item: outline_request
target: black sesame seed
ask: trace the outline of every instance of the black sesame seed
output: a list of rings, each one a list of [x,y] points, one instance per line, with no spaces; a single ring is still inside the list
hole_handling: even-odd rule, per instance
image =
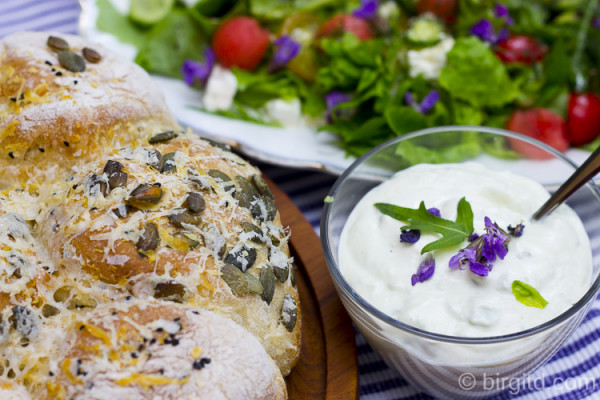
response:
[[[77,85],[78,84],[78,80],[74,80],[74,84]]]
[[[65,141],[63,142],[66,147],[69,147],[70,143],[69,145],[69,142]]]
[[[56,72],[56,69],[54,68],[51,69],[52,72]]]
[[[16,103],[17,99],[16,97],[10,97],[10,100]]]
[[[51,377],[55,376],[54,375],[54,374],[51,370],[49,373],[50,378]]]
[[[132,296],[128,295],[130,296],[126,296],[125,299],[127,301],[131,300],[132,298]]]
[[[24,93],[21,93],[20,97],[19,95],[19,100],[24,100],[25,98],[25,97]]]
[[[133,359],[137,359],[138,358],[138,354],[134,352],[133,353],[132,351],[131,356]]]
[[[198,360],[195,360],[192,365],[193,369],[197,370],[201,370],[202,369],[208,364],[212,361],[211,360],[210,358],[202,358]]]
[[[162,368],[160,369],[159,370],[159,374],[162,375],[164,374],[164,369]]]
[[[39,151],[43,153],[44,151],[45,153],[45,149],[43,148],[39,148]]]
[[[196,315],[199,315],[199,312],[195,310],[193,310],[192,313]]]
[[[81,331],[85,329],[85,326],[84,325],[80,325],[79,330]]]
[[[50,61],[46,60],[45,63],[47,65],[52,66],[53,65]]]
[[[150,343],[151,345],[156,343],[157,340],[154,338],[153,337],[150,341]]]
[[[138,352],[141,352],[143,350],[144,346],[145,345],[141,344],[138,346]],[[145,338],[144,340],[146,340]]]
[[[14,152],[9,152],[8,154],[11,159],[14,159],[15,157],[13,153]]]
[[[159,332],[161,332],[165,330],[161,327],[159,327],[154,331]]]
[[[115,312],[114,310],[112,313],[113,316],[116,316],[117,314],[116,310]]]
[[[63,75],[61,71],[58,71],[54,74],[57,76],[62,76]]]
[[[78,185],[76,184],[75,183],[72,187],[74,190],[78,188]]]
[[[180,319],[182,318],[178,317],[173,320],[174,322],[178,322],[182,320]]]

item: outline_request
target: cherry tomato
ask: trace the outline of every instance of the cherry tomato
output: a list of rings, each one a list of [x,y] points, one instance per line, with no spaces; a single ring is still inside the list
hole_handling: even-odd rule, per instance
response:
[[[593,93],[573,93],[569,96],[567,115],[567,135],[571,144],[575,146],[580,146],[589,143],[600,135],[600,99]]]
[[[512,36],[507,39],[499,43],[495,52],[502,61],[506,63],[514,63],[516,62],[530,65],[537,61],[541,61],[547,50],[547,47],[532,37],[524,36]]]
[[[269,44],[269,32],[261,27],[255,19],[241,16],[233,18],[227,21],[218,28],[213,37],[212,44],[216,57],[220,64],[226,67],[236,66],[243,69],[252,70],[260,63],[264,56]]]
[[[507,123],[506,128],[511,131],[523,134],[541,141],[545,143],[559,151],[563,152],[567,150],[569,143],[566,134],[566,123],[562,117],[546,109],[540,108],[535,108],[527,110],[516,110],[512,115]],[[531,145],[516,139],[509,139],[512,148],[517,152],[533,159],[541,159],[552,158],[549,154]]]
[[[287,17],[283,22],[278,31],[278,36],[288,35],[302,46],[298,55],[288,62],[287,67],[288,69],[303,79],[310,82],[314,81],[319,67],[317,61],[315,49],[313,46],[317,31],[320,25],[320,21],[314,14],[306,13],[294,13]]]
[[[457,5],[457,0],[419,0],[417,4],[417,9],[420,15],[424,13],[429,12],[435,15],[439,18],[448,23],[452,23],[456,19]]]
[[[346,32],[353,34],[360,40],[362,41],[370,39],[374,37],[373,31],[370,25],[366,20],[347,14],[341,14],[333,17],[324,23],[317,32],[318,37],[337,35]]]

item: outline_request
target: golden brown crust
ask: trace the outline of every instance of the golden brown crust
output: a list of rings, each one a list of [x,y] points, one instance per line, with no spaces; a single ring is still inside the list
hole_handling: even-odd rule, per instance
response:
[[[26,32],[7,36],[0,41],[0,149],[0,161],[7,165],[19,165],[18,169],[9,170],[9,175],[0,180],[0,185],[8,188],[17,173],[22,180],[24,172],[30,179],[44,172],[45,164],[69,168],[83,160],[89,160],[113,148],[126,145],[137,139],[144,139],[155,133],[179,128],[163,102],[163,97],[146,72],[132,63],[118,58],[105,49],[95,46],[103,58],[97,63],[87,62],[83,72],[70,72],[59,63],[57,53],[47,46],[48,33]],[[58,35],[68,42],[73,53],[81,54],[82,48],[93,45],[79,37],[71,35]]]

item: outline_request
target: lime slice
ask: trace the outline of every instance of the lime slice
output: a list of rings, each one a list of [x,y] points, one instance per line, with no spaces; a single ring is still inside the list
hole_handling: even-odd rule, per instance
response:
[[[169,12],[174,4],[175,0],[132,0],[131,2],[129,15],[131,20],[142,25],[152,25],[163,19]]]

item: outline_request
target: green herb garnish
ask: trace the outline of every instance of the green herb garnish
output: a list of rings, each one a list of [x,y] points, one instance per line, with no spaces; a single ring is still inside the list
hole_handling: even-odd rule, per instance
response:
[[[428,244],[422,249],[421,254],[437,249],[459,245],[471,235],[473,231],[473,212],[470,204],[464,197],[458,202],[456,222],[439,217],[430,213],[425,206],[424,202],[421,202],[418,209],[406,208],[386,203],[376,203],[375,206],[380,212],[393,218],[410,224],[400,228],[403,230],[416,229],[422,231],[440,233],[443,237]]]
[[[527,306],[532,307],[543,309],[548,303],[535,288],[528,284],[518,280],[514,280],[512,284],[512,292],[516,299],[518,301]]]

